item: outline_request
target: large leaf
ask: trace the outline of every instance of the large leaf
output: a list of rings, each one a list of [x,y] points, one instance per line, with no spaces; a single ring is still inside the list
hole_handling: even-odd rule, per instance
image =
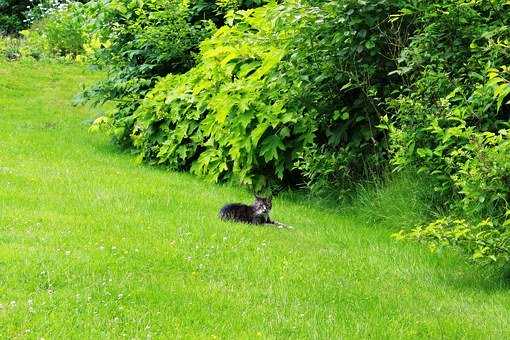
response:
[[[260,153],[264,158],[265,161],[268,162],[272,160],[278,160],[278,150],[284,150],[286,149],[284,144],[280,137],[276,135],[272,135],[267,138],[263,141],[261,146]]]

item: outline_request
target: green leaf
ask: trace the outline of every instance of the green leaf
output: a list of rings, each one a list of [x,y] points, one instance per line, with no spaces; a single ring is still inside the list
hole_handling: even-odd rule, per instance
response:
[[[259,123],[256,128],[252,131],[251,136],[252,141],[253,145],[257,145],[260,139],[269,126],[267,123]]]
[[[230,97],[225,93],[220,93],[211,99],[209,103],[209,107],[215,111],[216,111],[216,121],[222,124],[224,123],[234,104]]]
[[[504,100],[510,93],[510,84],[508,83],[502,83],[504,84],[500,84],[495,90],[495,94],[497,97],[498,98],[497,103],[497,109],[499,112],[500,107],[501,107]]]
[[[255,79],[260,79],[271,71],[282,59],[286,52],[285,50],[275,48],[271,48],[264,56],[263,62],[262,66],[255,71],[251,77]]]
[[[272,160],[277,160],[278,158],[278,150],[285,150],[285,147],[282,140],[277,136],[276,135],[272,135],[264,140],[261,147],[261,151],[260,153],[264,158],[265,161],[268,162]]]

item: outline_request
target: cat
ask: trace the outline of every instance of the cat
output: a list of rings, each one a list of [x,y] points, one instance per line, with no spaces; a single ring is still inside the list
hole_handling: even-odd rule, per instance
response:
[[[282,228],[285,227],[292,228],[277,221],[272,221],[268,215],[272,208],[272,197],[264,198],[255,195],[255,202],[251,205],[237,203],[225,205],[220,211],[219,214],[220,219],[226,221],[230,221],[254,224],[272,224]]]

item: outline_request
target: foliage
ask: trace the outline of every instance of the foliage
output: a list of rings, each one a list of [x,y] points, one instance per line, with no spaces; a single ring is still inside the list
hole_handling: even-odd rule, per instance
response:
[[[445,1],[440,4],[428,5],[418,21],[422,25],[407,48],[403,50],[399,59],[399,68],[396,72],[406,79],[408,86],[402,89],[398,97],[389,100],[389,106],[396,111],[392,120],[394,124],[390,134],[393,153],[392,162],[398,170],[410,165],[419,167],[419,172],[431,176],[436,182],[435,190],[447,201],[455,192],[453,177],[466,161],[474,157],[475,151],[471,141],[478,138],[478,134],[486,132],[495,132],[508,126],[508,108],[499,109],[493,96],[492,86],[488,79],[488,70],[507,64],[510,59],[510,54],[504,39],[509,33],[510,18],[505,14],[508,6],[504,1],[490,3],[479,1],[459,5],[457,1]]]
[[[5,43],[10,41],[9,45],[12,52],[6,54],[7,59],[18,59],[24,57],[39,59],[45,58],[50,59],[57,58],[59,59],[64,57],[70,60],[77,60],[83,57],[85,52],[84,47],[89,40],[86,23],[87,19],[82,3],[75,1],[70,1],[50,0],[52,1],[31,2],[32,7],[25,13],[26,17],[25,21],[32,24],[30,28],[19,32],[15,37],[9,38],[4,38]]]
[[[16,60],[20,58],[22,54],[21,49],[22,51],[22,42],[18,38],[8,37],[0,37],[0,55],[2,59],[11,60]]]
[[[323,194],[331,194],[336,198],[341,198],[344,192],[352,190],[352,183],[365,179],[371,178],[386,166],[386,131],[377,128],[383,115],[385,99],[396,85],[394,78],[387,75],[396,68],[395,60],[400,48],[395,42],[404,43],[410,33],[405,30],[399,30],[400,26],[409,24],[406,18],[394,21],[389,20],[390,15],[397,12],[402,3],[396,1],[379,0],[370,2],[360,1],[327,2],[319,9],[314,7],[313,12],[320,11],[314,20],[309,20],[307,25],[297,37],[290,59],[286,67],[295,78],[304,83],[302,101],[308,110],[318,111],[313,120],[317,123],[317,132],[313,144],[302,152],[296,166],[303,174],[311,190]]]
[[[479,218],[490,217],[498,223],[503,223],[506,218],[506,214],[510,209],[510,139],[508,139],[509,130],[501,130],[500,134],[484,133],[483,138],[476,146],[475,152],[476,156],[464,163],[458,173],[453,178],[458,189],[461,195],[460,206],[466,216],[477,217]]]
[[[0,35],[6,35],[15,33],[22,29],[25,26],[23,20],[25,19],[24,14],[29,6],[32,4],[32,0],[0,0]]]
[[[85,30],[86,19],[83,7],[78,1],[64,6],[60,6],[55,10],[47,12],[45,16],[38,21],[31,27],[30,31],[23,32],[27,40],[27,45],[40,48],[46,54],[52,56],[66,56],[75,57],[84,53],[84,46],[88,40],[87,33]]]
[[[477,262],[499,264],[509,262],[508,215],[509,188],[508,175],[510,167],[508,133],[510,109],[504,104],[510,91],[507,79],[507,69],[510,59],[508,2],[502,1],[475,1],[469,2],[443,1],[422,7],[422,12],[409,10],[401,15],[417,16],[418,29],[410,44],[402,52],[399,59],[399,67],[396,71],[407,83],[398,96],[389,100],[389,107],[395,111],[387,127],[390,133],[392,163],[397,170],[417,166],[420,174],[428,176],[434,182],[434,190],[440,202],[437,206],[447,207],[445,213],[463,216],[467,220],[452,218],[440,219],[426,226],[419,227],[407,234],[403,232],[406,238],[426,240],[435,246],[451,245],[462,248]]]
[[[27,6],[28,10],[25,14],[26,18],[24,21],[28,24],[32,25],[39,21],[43,19],[54,15],[60,12],[66,11],[67,7],[86,2],[89,0],[40,0],[38,1],[32,0],[30,6]]]
[[[188,169],[217,181],[237,178],[242,183],[260,188],[298,175],[307,177],[312,184],[326,177],[326,182],[344,186],[345,181],[362,178],[380,165],[383,158],[383,132],[376,129],[380,114],[375,101],[384,94],[388,81],[379,79],[393,68],[391,62],[383,62],[381,70],[371,65],[379,60],[377,50],[385,51],[384,43],[388,38],[388,32],[380,33],[381,26],[373,26],[386,19],[389,1],[380,1],[366,5],[354,1],[341,5],[332,2],[327,6],[311,6],[299,2],[268,6],[260,9],[228,15],[227,20],[231,26],[220,29],[213,38],[202,45],[199,65],[184,76],[171,76],[156,87],[155,92],[148,95],[134,126],[130,115],[126,116],[130,123],[123,125],[125,119],[114,116],[99,121],[108,121],[111,130],[122,139],[130,133],[136,148],[140,150],[142,159],[166,163],[173,168]],[[335,167],[317,171],[317,167],[332,164],[321,161],[317,154],[336,159]],[[172,112],[172,123],[168,128],[167,113]],[[194,122],[189,131],[189,111]],[[337,174],[335,182],[325,172]]]
[[[203,20],[203,18],[215,18],[218,8],[210,1],[183,2],[175,0],[135,2],[127,0],[117,0],[108,2],[96,1],[89,6],[93,34],[94,54],[94,63],[106,67],[109,78],[84,93],[85,98],[98,102],[113,101],[116,107],[110,116],[115,138],[119,143],[127,146],[131,145],[130,135],[133,128],[133,115],[144,97],[154,86],[160,77],[175,73],[183,73],[195,65],[195,55],[199,43],[213,33],[215,26],[212,20]]]
[[[489,84],[493,87],[494,91],[494,96],[497,100],[497,110],[499,111],[503,103],[507,99],[510,94],[510,66],[504,65],[500,69],[496,68],[489,69]],[[510,104],[510,99],[504,104]],[[508,44],[507,47],[510,47]]]
[[[286,53],[285,47],[294,30],[290,25],[279,26],[282,6],[268,6],[262,8],[241,13],[230,19],[239,23],[233,26],[224,26],[209,40],[202,44],[200,64],[184,75],[171,75],[159,82],[154,91],[148,94],[141,108],[137,112],[132,136],[135,146],[141,150],[140,158],[167,164],[175,169],[188,169],[197,174],[205,176],[215,181],[235,178],[244,184],[252,185],[257,189],[265,188],[276,173],[277,178],[282,179],[296,157],[296,152],[312,139],[313,126],[294,99],[299,93],[294,83],[289,82],[278,70],[279,63]]]
[[[70,4],[78,2],[86,2],[89,0],[0,0],[0,35],[7,35],[16,34],[30,25],[42,19],[43,18],[65,9]]]
[[[491,265],[504,266],[510,262],[510,219],[507,219],[503,224],[499,226],[495,224],[490,220],[483,220],[474,225],[463,219],[441,218],[427,225],[417,227],[408,232],[401,231],[393,236],[397,239],[405,239],[418,240],[429,245],[431,251],[438,251],[445,247],[456,247],[467,253],[472,261],[484,265]],[[510,210],[505,214],[510,218]]]

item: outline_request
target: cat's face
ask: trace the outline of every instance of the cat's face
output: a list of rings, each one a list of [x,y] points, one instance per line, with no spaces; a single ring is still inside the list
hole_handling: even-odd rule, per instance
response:
[[[272,207],[272,198],[268,198],[256,197],[256,199],[254,205],[254,210],[256,215],[260,215],[267,214],[269,213]]]

